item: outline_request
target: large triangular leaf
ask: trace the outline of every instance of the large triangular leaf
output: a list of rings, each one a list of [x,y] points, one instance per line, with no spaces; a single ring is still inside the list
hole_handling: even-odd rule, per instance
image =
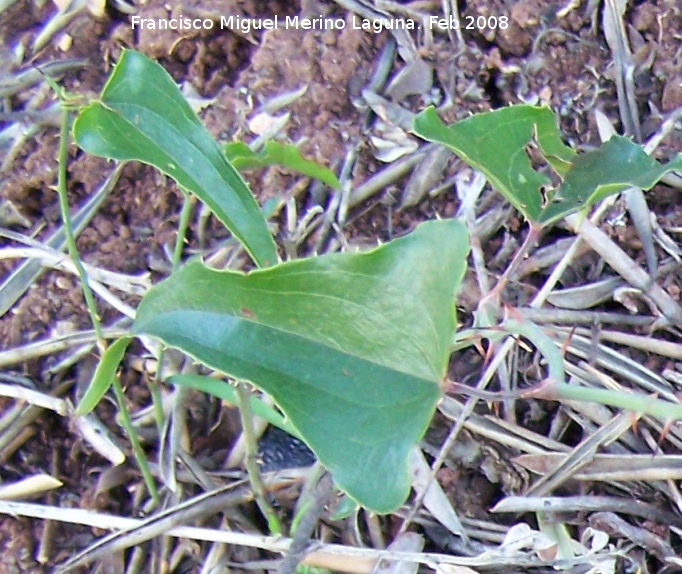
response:
[[[269,266],[278,262],[275,245],[256,200],[236,170],[226,159],[219,145],[215,142],[185,99],[176,84],[162,67],[139,52],[125,49],[105,86],[99,100],[81,109],[74,123],[74,138],[79,146],[93,155],[120,160],[137,160],[154,166],[177,181],[182,187],[197,195],[241,242],[259,266]]]
[[[654,185],[669,171],[682,168],[682,157],[676,156],[669,164],[661,165],[646,154],[640,146],[626,138],[615,136],[598,149],[578,154],[562,142],[556,119],[549,108],[519,105],[472,116],[449,126],[444,125],[432,107],[416,116],[414,123],[415,133],[426,140],[443,144],[475,168],[483,172],[496,189],[530,221],[543,225],[548,225],[607,196],[632,186],[648,189]],[[549,177],[553,169],[555,178]],[[536,165],[530,160],[533,154]]]
[[[394,510],[406,499],[410,482],[406,463],[410,449],[425,432],[439,396],[449,354],[448,348],[455,328],[454,293],[465,272],[468,241],[463,224],[451,220],[423,223],[414,233],[366,253],[329,255],[285,263],[269,269],[244,274],[211,270],[195,261],[151,290],[140,305],[134,327],[137,334],[153,335],[235,378],[248,380],[270,394],[300,434],[333,475],[338,485],[363,505],[379,513]]]

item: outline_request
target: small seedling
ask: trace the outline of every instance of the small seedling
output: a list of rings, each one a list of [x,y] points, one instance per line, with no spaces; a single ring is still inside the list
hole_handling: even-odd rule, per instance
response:
[[[246,380],[270,394],[285,416],[272,420],[302,437],[333,476],[337,485],[363,506],[377,512],[391,512],[404,502],[409,491],[408,454],[425,432],[444,389],[445,375],[455,330],[454,295],[464,275],[469,248],[465,225],[456,220],[426,222],[410,234],[363,254],[335,254],[279,263],[274,243],[257,202],[231,162],[244,167],[281,162],[333,185],[339,182],[279,144],[269,144],[257,153],[238,143],[222,149],[210,136],[162,67],[136,52],[124,51],[99,99],[81,110],[73,128],[77,144],[90,153],[120,160],[135,159],[154,165],[208,205],[245,248],[260,269],[249,273],[212,270],[194,259],[149,291],[140,304],[132,331],[137,336],[153,336],[235,379]],[[424,138],[443,143],[484,174],[531,223],[531,233],[628,186],[651,187],[665,172],[682,167],[680,157],[662,167],[626,138],[614,138],[595,151],[579,154],[562,143],[553,114],[548,109],[520,106],[475,116],[446,128],[431,109],[417,116],[415,131]],[[555,390],[564,388],[563,366],[553,343],[532,323],[507,322],[503,328],[529,338],[548,356]],[[192,385],[222,397],[229,386],[225,382],[175,378],[169,382]],[[111,345],[100,369],[109,379],[127,341]],[[82,411],[93,406],[108,386],[98,382]],[[553,173],[542,173],[532,167],[530,155],[539,155]],[[682,416],[682,407],[665,402],[667,416]],[[505,334],[491,329],[490,338]]]

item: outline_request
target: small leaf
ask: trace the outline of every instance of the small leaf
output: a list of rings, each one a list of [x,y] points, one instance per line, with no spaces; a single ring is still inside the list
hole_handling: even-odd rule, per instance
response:
[[[622,136],[613,136],[599,148],[576,156],[572,168],[567,174],[562,184],[554,194],[549,195],[549,202],[542,212],[539,221],[545,225],[556,221],[585,205],[592,205],[608,196],[622,191],[630,187],[635,187],[645,190],[650,189],[669,171],[682,169],[682,156],[678,155],[667,164],[662,165],[648,155],[641,146]]]
[[[429,141],[443,144],[474,168],[480,170],[500,193],[529,220],[538,221],[541,215],[543,198],[540,189],[552,185],[551,179],[533,168],[526,148],[534,139],[544,153],[545,159],[560,173],[567,171],[575,155],[574,151],[562,143],[553,112],[547,108],[528,106],[514,106],[472,116],[447,127],[442,123],[434,108],[429,108],[419,114],[414,120],[414,130],[417,135]]]
[[[330,520],[334,522],[347,518],[359,510],[359,506],[355,500],[344,494],[339,497],[339,498],[336,506],[329,517]]]
[[[236,170],[226,159],[219,146],[204,127],[172,79],[162,67],[139,52],[125,49],[104,88],[100,99],[81,109],[74,123],[74,138],[80,147],[90,154],[117,160],[137,160],[154,166],[193,193],[211,209],[222,223],[242,242],[245,248],[259,266],[274,265],[277,261],[276,248],[256,200]]]
[[[497,190],[530,221],[546,226],[613,194],[632,186],[648,189],[654,185],[669,171],[682,168],[682,156],[676,156],[669,164],[661,165],[646,154],[640,146],[626,138],[615,136],[595,150],[579,154],[564,144],[553,113],[547,108],[521,105],[505,108],[473,116],[447,127],[441,122],[435,110],[430,107],[415,118],[414,127],[415,133],[426,140],[443,144],[474,168],[482,171]],[[536,162],[546,162],[547,166],[534,168],[530,158],[534,153]]]
[[[269,269],[244,274],[209,269],[194,261],[147,293],[139,308],[133,331],[151,335],[236,378],[247,380],[269,393],[322,463],[331,471],[337,484],[361,504],[376,512],[390,512],[406,500],[410,483],[407,460],[411,448],[424,434],[439,398],[449,356],[448,346],[455,328],[453,297],[465,271],[468,242],[465,226],[459,221],[449,220],[424,223],[412,233],[369,252],[358,254],[336,254],[288,262]]]
[[[304,159],[298,150],[293,144],[284,144],[274,141],[268,141],[260,152],[256,153],[242,142],[233,142],[225,145],[223,149],[227,158],[235,168],[241,171],[266,167],[273,165],[279,165],[291,170],[321,181],[327,185],[336,189],[340,188],[340,183],[334,173],[329,169],[313,161]]]
[[[91,383],[78,405],[75,411],[75,416],[82,416],[92,411],[108,391],[126,350],[133,337],[122,337],[109,346],[103,354],[101,359],[96,369]]]

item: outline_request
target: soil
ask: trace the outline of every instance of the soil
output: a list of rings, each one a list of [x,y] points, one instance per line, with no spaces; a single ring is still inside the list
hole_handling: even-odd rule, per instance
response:
[[[286,112],[289,116],[278,136],[297,145],[304,155],[340,173],[351,156],[355,158],[348,173],[351,189],[358,189],[385,166],[370,138],[387,136],[387,124],[400,122],[390,105],[380,122],[369,110],[362,94],[393,34],[352,29],[352,14],[332,1],[192,0],[176,4],[150,0],[135,8],[141,18],[164,18],[175,15],[266,17],[273,14],[342,18],[349,23],[344,30],[200,31],[182,34],[171,30],[132,30],[130,17],[110,5],[100,17],[83,11],[33,56],[31,44],[57,9],[52,3],[17,0],[0,15],[0,45],[12,51],[0,55],[0,81],[32,66],[69,58],[84,60],[84,66],[66,72],[60,81],[68,91],[95,97],[123,48],[134,48],[159,61],[180,85],[207,101],[200,114],[209,130],[219,141],[252,140]],[[509,28],[462,30],[462,42],[439,31],[430,38],[412,31],[410,42],[399,36],[387,83],[390,102],[414,113],[430,104],[451,103],[442,118],[450,122],[473,113],[522,102],[547,104],[558,112],[567,143],[584,148],[600,143],[593,110],[600,109],[621,131],[612,57],[600,28],[601,11],[589,12],[595,2],[548,3],[537,0],[471,0],[459,2],[461,20],[507,16]],[[166,276],[183,200],[174,183],[148,167],[133,163],[125,167],[117,184],[76,242],[85,263],[135,276],[149,273],[154,283]],[[84,444],[61,418],[43,413],[32,423],[31,434],[1,466],[0,477],[4,482],[44,471],[65,483],[49,501],[53,504],[127,514],[135,504],[135,492],[119,483],[104,494],[97,492],[97,480],[110,464]],[[626,17],[635,62],[634,79],[644,138],[658,129],[663,115],[682,106],[682,50],[679,43],[682,13],[678,0],[640,0],[630,4]],[[428,192],[463,168],[461,162],[448,158],[431,188],[407,195],[408,178],[391,181],[377,193],[351,206],[340,236],[315,230],[297,248],[299,256],[348,244],[359,247],[402,234],[426,219],[455,216],[459,203],[451,185],[432,195]],[[16,207],[29,224],[26,234],[43,241],[60,225],[56,184],[58,129],[48,125],[19,146],[11,163],[0,176],[0,199]],[[72,276],[53,271],[44,273],[0,321],[0,349],[8,350],[51,336],[90,329],[79,284]],[[0,573],[46,571],[102,533],[90,529],[53,524],[50,549],[39,561],[38,549],[46,522],[0,516]],[[327,191],[278,168],[268,168],[245,176],[260,202],[278,200],[277,241],[288,239],[284,202],[293,196],[299,214],[333,200]],[[193,453],[210,471],[219,468],[237,431],[233,412],[197,395],[192,414]],[[458,470],[444,469],[438,477],[459,511],[470,517],[501,522],[487,511],[504,494],[501,486],[475,464],[467,466],[460,460]],[[69,146],[68,189],[71,206],[79,206],[101,186],[113,165]],[[65,382],[78,382],[85,366],[53,370],[66,355],[60,353],[15,364],[7,372],[29,378],[37,389],[49,393]],[[494,272],[502,272],[508,263],[510,242],[521,240],[524,230],[521,217],[513,213],[490,233],[484,250]],[[664,228],[682,228],[679,192],[661,185],[649,195],[649,206]],[[185,254],[207,252],[229,236],[211,216],[203,233],[198,213],[194,211]],[[133,348],[122,375],[132,410],[149,403],[147,387]],[[53,99],[40,84],[20,91],[6,100],[6,112],[45,109]],[[451,378],[467,381],[480,374],[484,361],[473,348],[452,362]],[[645,260],[631,227],[605,227],[640,264]],[[528,275],[514,294],[514,305],[525,305],[547,273],[543,268]],[[571,269],[575,285],[601,268],[593,254],[585,253]],[[412,42],[415,57],[426,63],[420,75],[397,81],[409,66],[399,53],[409,53]],[[662,158],[682,149],[682,130],[673,130],[656,152]],[[114,408],[105,402],[96,413],[118,435]],[[679,301],[679,270],[659,281]],[[100,301],[99,311],[105,325],[112,325],[121,315]],[[660,370],[676,366],[649,354],[636,359]],[[503,209],[500,197],[488,191],[483,198],[491,211]],[[567,236],[559,227],[543,239],[542,248]],[[441,3],[401,3],[405,10],[420,4],[438,15]],[[470,321],[472,306],[463,297],[461,321]],[[185,560],[176,571],[198,572],[200,567]],[[7,276],[17,264],[2,260],[0,274]],[[412,137],[398,129],[399,145],[408,145]],[[156,459],[155,446],[148,444],[148,457]],[[91,364],[97,354],[91,350],[85,361]],[[140,299],[122,296],[133,307]]]

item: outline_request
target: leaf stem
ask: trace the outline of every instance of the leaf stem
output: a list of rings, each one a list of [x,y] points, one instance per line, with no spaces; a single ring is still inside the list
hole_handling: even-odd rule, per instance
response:
[[[672,420],[682,420],[682,405],[671,402],[642,395],[641,393],[629,393],[607,389],[602,389],[572,385],[566,383],[550,382],[524,390],[521,395],[525,397],[541,398],[547,400],[575,400],[596,403],[622,409],[655,417],[665,421]]]
[[[67,168],[71,102],[52,80],[51,84],[60,97],[62,109],[58,163],[58,180],[57,189],[67,248],[78,274],[82,287],[86,306],[91,319],[97,340],[97,345],[103,355],[106,351],[107,347],[92,290],[77,248],[70,212],[67,190]],[[147,488],[155,504],[159,504],[160,500],[156,486],[131,420],[127,407],[122,386],[118,377],[114,375],[112,384],[119,408],[120,419],[129,436],[133,449],[134,454],[144,478]]]
[[[178,225],[178,229],[172,264],[172,272],[176,272],[179,267],[181,261],[187,229],[189,225],[189,220],[193,207],[196,202],[194,197],[187,192],[183,190],[183,194],[184,200]]]
[[[274,535],[282,535],[284,531],[280,521],[273,507],[268,501],[265,487],[262,481],[256,459],[257,449],[257,443],[253,425],[253,417],[250,400],[250,393],[243,382],[237,382],[236,390],[246,451],[245,463],[250,482],[254,492],[255,501],[267,521],[270,532]]]
[[[92,322],[101,353],[106,349],[106,343],[102,333],[101,322],[97,310],[93,294],[89,284],[88,278],[81,261],[76,245],[70,213],[67,192],[67,171],[70,111],[67,107],[63,106],[62,111],[58,165],[58,184],[57,188],[67,247],[71,258],[78,273],[82,286],[85,302]]]
[[[133,453],[144,479],[145,484],[152,499],[157,506],[160,502],[160,499],[153,476],[150,470],[143,450],[134,428],[125,400],[124,390],[117,375],[113,377],[112,385],[119,409],[119,413],[117,417],[118,422],[123,426],[127,433],[133,449]]]

